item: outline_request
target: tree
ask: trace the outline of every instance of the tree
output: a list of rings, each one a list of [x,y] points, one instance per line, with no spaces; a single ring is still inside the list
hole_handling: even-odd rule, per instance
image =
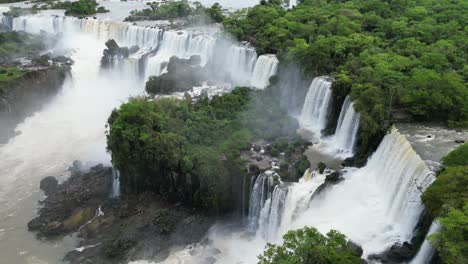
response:
[[[445,263],[450,264],[460,264],[468,262],[468,203],[465,203],[464,207],[459,210],[455,209],[451,209],[447,215],[439,220],[443,230],[439,233],[434,234],[429,237],[431,243],[438,251],[440,256]]]
[[[284,241],[283,245],[276,245],[268,244],[263,254],[259,256],[259,263],[262,264],[355,264],[362,263],[360,256],[348,248],[346,237],[342,234],[333,230],[329,232],[324,236],[316,228],[305,227],[305,228],[288,232],[284,237]]]

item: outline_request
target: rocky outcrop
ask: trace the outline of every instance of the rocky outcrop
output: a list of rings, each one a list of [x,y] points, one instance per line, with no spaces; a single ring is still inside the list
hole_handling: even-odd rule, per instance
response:
[[[108,49],[104,49],[102,58],[101,59],[101,67],[106,68],[108,68],[114,64],[115,60],[128,58],[130,54],[137,52],[140,48],[137,46],[133,46],[129,48],[127,47],[120,47],[114,39],[109,39],[105,44],[107,48]]]
[[[45,102],[46,102],[59,91],[66,77],[70,71],[69,65],[52,65],[52,66],[28,68],[25,69],[25,73],[19,77],[7,80],[0,81],[0,121],[2,125],[0,127],[0,143],[4,142],[9,138],[14,135],[14,129],[18,123],[35,111],[39,110]]]
[[[83,225],[94,217],[103,199],[107,199],[112,187],[112,172],[111,168],[100,165],[92,168],[87,173],[79,172],[74,172],[67,181],[57,186],[57,180],[53,177],[47,177],[41,181],[41,189],[43,189],[48,197],[40,203],[44,205],[39,211],[39,216],[28,223],[28,230],[37,232],[38,237],[53,238],[56,236],[64,235],[70,232],[76,231]]]
[[[72,264],[85,263],[100,263],[104,264],[119,263],[123,260],[147,258],[156,259],[165,257],[173,246],[183,246],[200,241],[214,221],[210,218],[180,204],[170,203],[158,196],[148,193],[137,195],[124,195],[117,199],[110,197],[112,186],[112,169],[99,165],[85,171],[83,165],[79,162],[75,162],[69,170],[71,174],[69,179],[53,188],[46,199],[40,202],[43,206],[39,211],[39,216],[28,223],[29,230],[36,232],[38,237],[50,239],[77,232],[80,239],[78,247],[65,255],[65,261]],[[47,189],[54,184],[56,178],[48,177],[41,182],[41,188]]]
[[[368,259],[373,260],[377,260],[383,263],[399,263],[406,262],[412,259],[416,253],[416,247],[408,242],[404,242],[403,244],[397,243],[393,245],[387,250],[379,254],[374,254],[369,256]]]
[[[54,193],[56,193],[58,186],[58,181],[55,177],[51,176],[48,176],[40,181],[40,189],[44,191],[44,193],[48,196]]]
[[[160,94],[165,95],[172,94],[176,92],[185,92],[196,86],[201,86],[204,80],[210,80],[209,76],[203,67],[200,66],[201,60],[200,56],[194,55],[187,59],[180,59],[174,56],[170,58],[170,60],[167,66],[167,73],[165,73],[160,76],[152,76],[146,84],[146,91],[151,94]]]

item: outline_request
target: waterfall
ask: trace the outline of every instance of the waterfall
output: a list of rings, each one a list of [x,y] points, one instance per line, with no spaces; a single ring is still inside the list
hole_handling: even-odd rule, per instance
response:
[[[275,241],[278,233],[277,230],[281,222],[281,220],[285,206],[288,190],[288,188],[280,185],[276,185],[273,192],[271,196],[265,203],[260,213],[259,222],[259,232],[262,238],[266,239],[268,241]]]
[[[112,189],[111,198],[116,198],[120,196],[120,174],[118,170],[113,168],[112,170],[113,180]]]
[[[256,231],[257,235],[266,240],[272,242],[276,241],[280,237],[282,233],[288,231],[291,223],[301,211],[307,208],[310,198],[320,185],[322,185],[328,172],[321,174],[315,171],[306,170],[303,176],[298,183],[281,183],[278,174],[270,172],[260,174],[256,181],[252,191],[250,206],[251,231]],[[278,184],[273,187],[275,180]],[[273,177],[278,177],[277,181]]]
[[[267,241],[276,241],[289,230],[301,228],[305,226],[314,226],[324,233],[335,228],[363,246],[366,255],[370,253],[379,253],[397,242],[409,241],[413,237],[413,232],[423,208],[420,196],[425,189],[435,180],[434,176],[423,161],[412,148],[410,143],[395,128],[390,133],[386,135],[376,151],[370,158],[366,166],[360,169],[351,168],[343,173],[344,180],[334,185],[328,185],[317,196],[313,195],[325,182],[326,176],[332,171],[327,171],[322,174],[306,171],[298,183],[276,185],[272,190],[272,178],[266,175],[262,175],[257,178],[251,197],[251,217],[256,220],[257,234]]]
[[[257,59],[257,55],[255,49],[250,47],[235,45],[234,44],[229,47],[224,64],[224,67],[229,74],[232,81],[237,85],[247,86],[249,85],[249,81],[252,77],[252,75],[255,65]]]
[[[289,8],[292,8],[297,5],[297,0],[289,0]]]
[[[256,63],[254,69],[250,85],[255,88],[262,89],[266,88],[269,84],[269,78],[276,74],[279,61],[278,60],[275,55],[268,54],[266,55],[262,55],[258,58]]]
[[[265,202],[270,199],[274,183],[274,177],[279,176],[275,172],[271,171],[267,171],[260,174],[256,179],[251,192],[249,206],[249,217],[248,215],[249,228],[251,231],[255,231],[259,224],[259,218],[261,214],[261,211],[264,206]]]
[[[356,142],[360,119],[360,114],[355,111],[353,104],[350,100],[349,96],[347,96],[343,104],[339,117],[334,137],[333,143],[338,150],[349,153],[353,153]]]
[[[363,246],[365,254],[381,252],[394,243],[408,241],[413,236],[413,232],[423,208],[420,196],[425,189],[433,182],[435,178],[424,162],[415,152],[406,138],[393,128],[390,134],[386,135],[376,151],[370,158],[366,166],[360,169],[354,169],[344,174],[344,181],[325,191],[319,196],[312,200],[308,209],[303,213],[297,222],[297,226],[311,225],[316,227],[323,232],[333,229],[340,231]]]
[[[185,31],[164,31],[163,37],[160,48],[156,54],[148,58],[148,61],[146,77],[153,75],[159,76],[164,73],[165,67],[164,65],[169,61],[170,57],[175,56],[186,59],[193,55],[199,55],[201,58],[201,65],[204,66],[211,57],[215,44],[215,40],[213,37],[205,35],[194,35],[193,33]]]
[[[435,220],[431,225],[427,235],[417,254],[410,263],[411,264],[420,264],[429,263],[435,252],[435,250],[432,246],[428,240],[429,236],[435,233],[439,233],[442,229],[442,228],[439,223],[438,224]]]
[[[315,133],[320,134],[320,131],[326,127],[327,117],[332,96],[331,85],[331,80],[327,77],[317,77],[313,79],[313,80],[309,88],[302,110],[300,117],[300,122],[303,127],[310,129]]]

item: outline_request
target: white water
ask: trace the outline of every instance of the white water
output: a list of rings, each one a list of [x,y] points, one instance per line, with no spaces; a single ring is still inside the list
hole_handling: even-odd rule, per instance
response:
[[[225,236],[216,233],[211,237],[222,252],[221,263],[235,263],[239,261],[254,262],[267,241],[280,241],[280,236],[290,229],[312,224],[324,232],[332,228],[339,230],[363,245],[366,254],[381,251],[396,241],[403,241],[410,238],[417,218],[422,208],[419,196],[434,178],[403,136],[394,130],[384,140],[365,168],[352,170],[345,174],[345,181],[331,188],[312,201],[309,207],[309,201],[315,191],[324,181],[326,175],[304,176],[299,183],[288,186],[275,187],[271,193],[270,177],[267,187],[257,188],[262,194],[251,200],[255,205],[250,220],[257,221],[255,237],[246,238],[245,234],[236,233]],[[52,32],[80,30],[91,32],[101,40],[78,34],[65,38],[71,41],[64,46],[78,49],[72,58],[77,62],[73,67],[73,78],[64,85],[64,91],[49,105],[18,127],[22,133],[0,149],[0,189],[1,215],[20,215],[25,194],[37,195],[37,181],[44,176],[59,175],[75,159],[103,162],[109,164],[109,158],[105,150],[104,124],[112,108],[119,105],[130,94],[142,93],[141,87],[121,76],[106,76],[99,73],[98,68],[104,40],[110,36],[137,43],[149,37],[144,29],[128,35],[128,27],[95,25],[83,28],[84,23],[105,24],[98,21],[81,22],[75,19],[31,19],[23,23],[16,22],[15,28],[37,33],[41,28]],[[324,128],[331,94],[329,80],[319,76],[312,82],[301,116],[301,123],[318,131]],[[206,35],[187,45],[198,36],[186,32],[172,32],[165,42],[161,39],[161,58],[167,59],[170,53],[185,56],[192,54],[205,54],[205,60],[209,59],[211,51],[204,46]],[[0,246],[12,243],[9,247],[23,248],[29,246],[17,243],[13,240],[31,217],[27,215],[22,222],[13,221],[13,216],[0,220],[0,230],[8,230],[12,224],[15,229],[0,234]],[[267,85],[273,68],[268,65],[261,56],[256,63],[252,83],[257,81],[265,86],[253,86],[261,89]],[[41,243],[36,249],[18,257],[19,252],[8,252],[7,259],[16,259],[15,263],[31,262],[31,256],[41,256],[40,248],[49,246]],[[170,259],[190,259],[192,255],[174,253]],[[159,37],[150,37],[147,46],[152,48],[155,43],[160,41]],[[28,204],[27,209],[36,206]],[[50,256],[43,256],[48,261]],[[245,63],[247,69],[251,64]]]
[[[230,78],[232,79],[233,83],[244,86],[248,86],[257,60],[257,55],[255,49],[244,46],[240,46],[234,44],[229,47],[226,58],[224,66],[230,74]]]
[[[275,55],[269,54],[265,55],[261,55],[258,59],[255,65],[251,81],[251,86],[258,89],[263,89],[267,87],[269,83],[269,78],[276,74],[279,62]]]
[[[336,130],[334,135],[333,142],[334,147],[341,152],[349,153],[352,154],[356,145],[357,135],[360,119],[360,114],[355,111],[353,104],[348,96],[345,100],[342,107],[339,117]]]
[[[216,227],[210,234],[211,245],[196,245],[190,249],[184,249],[174,252],[164,263],[192,263],[195,259],[206,255],[213,247],[222,251],[221,255],[212,255],[221,263],[253,263],[257,261],[256,256],[260,254],[267,242],[281,243],[281,236],[289,230],[312,226],[325,233],[332,229],[342,232],[350,239],[362,245],[365,256],[383,251],[395,243],[407,241],[411,238],[423,206],[420,199],[421,193],[434,181],[434,176],[414,150],[404,136],[395,129],[385,137],[377,150],[370,158],[367,165],[360,169],[349,169],[344,173],[342,182],[328,187],[318,195],[313,196],[318,187],[325,182],[326,171],[324,175],[306,172],[301,180],[297,183],[276,186],[270,195],[264,191],[271,189],[269,177],[258,178],[250,197],[262,197],[251,200],[251,206],[255,205],[250,218],[258,217],[258,226],[255,236],[250,236],[242,232],[224,232]],[[258,204],[263,202],[262,209],[258,212]]]
[[[431,225],[427,235],[418,253],[417,254],[410,263],[411,264],[422,264],[429,263],[431,259],[434,255],[435,251],[434,247],[429,243],[428,237],[433,234],[438,233],[442,230],[442,228],[439,223],[438,224],[435,220]]]
[[[121,192],[120,191],[120,174],[118,170],[114,169],[113,170],[113,178],[112,191],[111,196],[112,198],[116,198],[120,196]]]
[[[11,263],[58,263],[66,251],[73,249],[73,240],[67,239],[51,243],[45,243],[35,239],[33,234],[26,231],[26,223],[34,217],[34,212],[41,194],[38,187],[40,179],[50,175],[61,176],[74,160],[110,165],[110,158],[106,150],[105,126],[107,119],[113,108],[117,107],[131,95],[142,94],[142,87],[137,85],[128,78],[104,73],[99,70],[99,63],[102,51],[105,47],[103,41],[98,41],[93,37],[75,31],[74,25],[65,30],[64,42],[59,45],[63,48],[75,50],[71,58],[76,62],[72,67],[72,77],[66,80],[61,92],[48,104],[17,127],[17,131],[21,133],[0,148],[0,231],[0,248],[2,248],[2,260]],[[41,29],[54,30],[49,19],[33,19],[24,24],[15,23],[16,27],[20,24],[27,32],[37,32]]]
[[[292,8],[297,5],[297,0],[289,0],[289,8]]]
[[[309,208],[300,218],[297,222],[297,226],[312,225],[325,232],[332,228],[341,231],[351,239],[361,244],[366,254],[381,252],[394,243],[406,241],[411,238],[419,216],[423,209],[420,197],[422,193],[435,179],[432,173],[421,159],[415,152],[406,138],[394,129],[390,134],[386,135],[377,150],[369,160],[366,166],[361,169],[350,171],[344,175],[345,181],[335,186],[322,195],[312,201]]]
[[[331,80],[327,77],[317,77],[313,79],[313,80],[309,88],[302,110],[299,120],[302,127],[310,130],[316,134],[316,138],[320,138],[321,130],[325,128],[326,124],[329,107],[332,95],[331,86]]]

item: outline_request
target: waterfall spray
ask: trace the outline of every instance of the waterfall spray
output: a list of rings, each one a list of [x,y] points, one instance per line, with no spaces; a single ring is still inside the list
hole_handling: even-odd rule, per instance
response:
[[[309,88],[302,110],[300,118],[300,122],[302,126],[306,128],[311,130],[318,135],[320,135],[322,129],[326,127],[327,116],[329,111],[329,107],[332,95],[331,88],[331,80],[327,77],[317,77],[313,79],[313,80]]]
[[[269,78],[276,74],[279,61],[278,60],[275,55],[267,54],[269,55],[263,55],[259,57],[255,65],[253,73],[251,82],[251,86],[258,89],[262,89],[266,88],[269,84]]]
[[[336,149],[342,152],[348,153],[352,154],[353,153],[356,142],[360,119],[360,114],[355,111],[353,104],[350,100],[349,96],[347,96],[343,104],[339,117],[334,137],[333,143]]]

